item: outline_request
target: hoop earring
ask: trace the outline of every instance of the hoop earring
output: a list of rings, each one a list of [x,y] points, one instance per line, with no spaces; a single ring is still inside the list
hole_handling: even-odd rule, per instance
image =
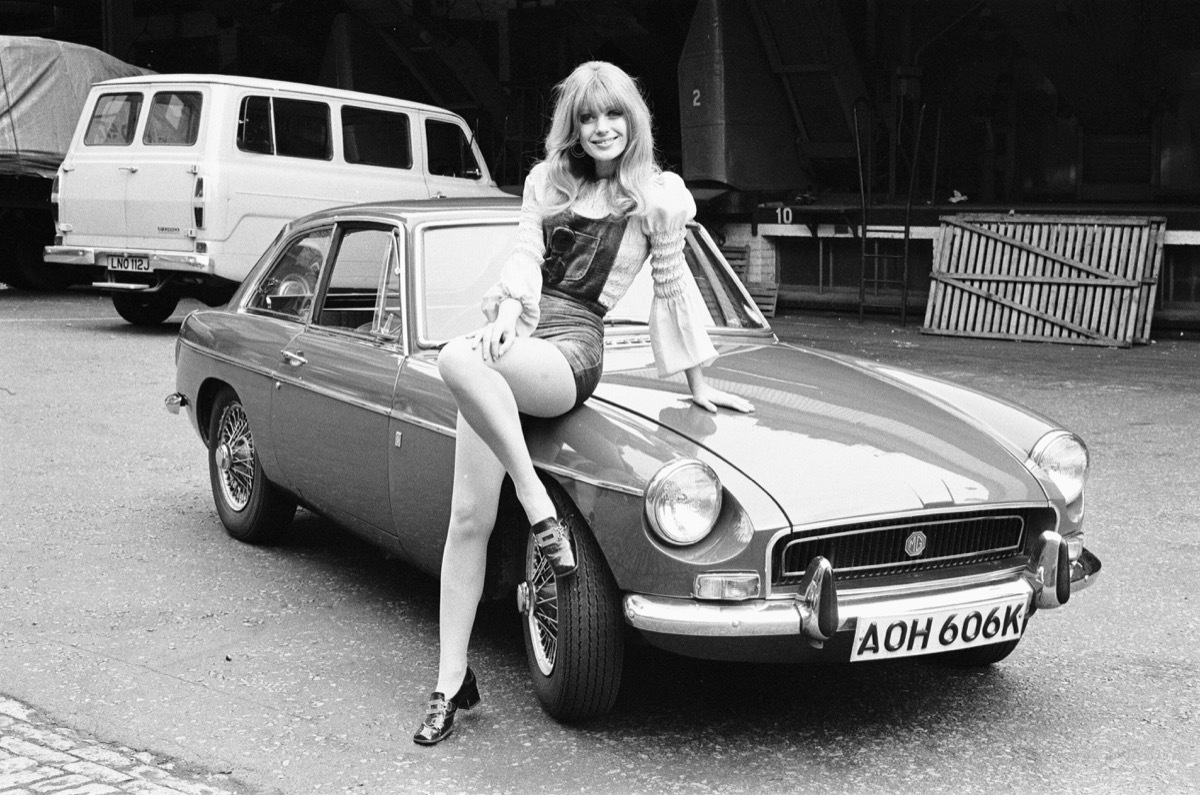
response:
[[[568,151],[570,156],[576,159],[583,159],[586,155],[580,143],[576,142]]]

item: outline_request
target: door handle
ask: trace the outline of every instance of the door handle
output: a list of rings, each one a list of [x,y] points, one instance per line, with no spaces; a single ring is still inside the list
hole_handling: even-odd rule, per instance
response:
[[[447,194],[440,191],[433,194],[432,198],[437,199],[442,199],[447,198]]]
[[[285,349],[281,351],[284,362],[292,366],[299,366],[307,364],[307,360],[302,354],[302,352],[293,352]]]
[[[136,166],[121,166],[117,169],[127,171],[131,173],[136,173],[140,168]]]

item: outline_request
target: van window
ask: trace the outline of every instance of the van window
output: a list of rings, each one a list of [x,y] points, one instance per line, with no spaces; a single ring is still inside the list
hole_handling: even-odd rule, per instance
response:
[[[143,98],[140,93],[125,93],[121,94],[104,94],[99,97],[85,132],[84,145],[91,146],[124,146],[132,143]]]
[[[478,180],[482,178],[482,170],[476,161],[468,139],[458,125],[433,119],[426,119],[428,171],[432,175],[445,176]]]
[[[195,144],[198,136],[202,99],[200,92],[160,92],[155,94],[149,110],[143,142],[148,145],[190,146]]]
[[[242,99],[239,115],[237,138],[237,147],[243,151],[264,154],[274,154],[273,137],[271,126],[271,110],[269,97],[249,96]]]
[[[329,105],[319,102],[257,96],[248,96],[242,100],[239,118],[237,145],[242,151],[302,158],[332,160],[332,141]]]
[[[348,106],[343,106],[341,110],[344,156],[347,163],[406,169],[412,168],[412,152],[408,114]]]
[[[276,151],[278,155],[312,159],[330,160],[332,156],[332,142],[330,127],[330,115],[328,105],[318,102],[277,98],[272,101]]]

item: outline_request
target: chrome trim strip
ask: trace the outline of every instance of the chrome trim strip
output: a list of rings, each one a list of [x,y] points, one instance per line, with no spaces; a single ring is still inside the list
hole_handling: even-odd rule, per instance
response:
[[[456,440],[456,431],[452,428],[448,428],[434,422],[420,418],[406,412],[397,412],[390,415],[397,420]]]
[[[681,598],[628,594],[623,599],[625,621],[636,629],[660,634],[705,637],[738,637],[791,636],[802,640],[801,617],[796,598],[720,604]],[[923,614],[946,610],[968,609],[976,605],[1020,598],[1028,601],[1034,596],[1034,589],[1023,577],[1010,577],[1004,581],[969,589],[943,589],[933,593],[886,598],[850,591],[838,591],[838,632],[853,631],[859,619]]]
[[[180,346],[186,347],[200,355],[208,357],[217,361],[234,367],[244,372],[269,378],[274,378],[274,370],[247,366],[245,362],[226,355],[215,352],[209,349],[203,348],[193,342],[179,338]]]
[[[569,480],[633,496],[644,499],[646,490],[589,476],[567,469],[559,465],[534,461],[536,468],[552,474],[558,475]]]

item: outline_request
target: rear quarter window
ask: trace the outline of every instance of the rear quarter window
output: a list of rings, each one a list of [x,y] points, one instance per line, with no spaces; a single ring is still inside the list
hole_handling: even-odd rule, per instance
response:
[[[115,93],[101,95],[98,99],[88,123],[83,142],[85,146],[127,146],[133,142],[143,98],[141,93]]]
[[[191,146],[197,142],[200,123],[202,103],[202,95],[198,92],[180,92],[169,91],[155,93],[149,109],[145,131],[143,135],[143,143],[147,145],[180,146]]]

